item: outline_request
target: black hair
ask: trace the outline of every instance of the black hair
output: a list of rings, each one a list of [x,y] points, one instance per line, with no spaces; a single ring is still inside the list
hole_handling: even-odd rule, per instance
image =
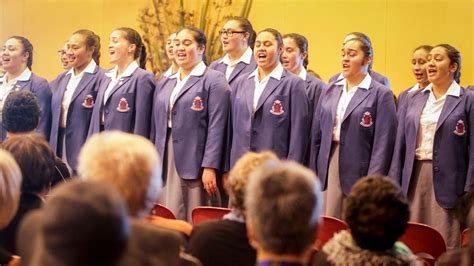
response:
[[[28,54],[27,66],[30,70],[32,69],[33,59],[33,46],[30,41],[26,38],[21,36],[12,36],[8,39],[15,39],[19,41],[22,45],[24,54],[26,51]]]
[[[459,51],[454,47],[448,44],[439,44],[434,47],[440,47],[444,48],[447,53],[448,57],[450,60],[450,65],[457,64],[457,68],[455,72],[453,74],[453,80],[454,80],[458,83],[460,83],[461,73],[461,55]]]
[[[250,35],[248,40],[247,43],[250,48],[253,49],[254,47],[256,36],[256,32],[255,32],[251,23],[247,18],[239,16],[232,16],[234,17],[230,17],[227,21],[237,21],[242,29],[242,30],[246,32]]]
[[[306,70],[309,63],[308,54],[308,41],[306,37],[302,35],[295,33],[291,33],[283,35],[283,39],[288,38],[292,39],[295,42],[299,49],[301,53],[307,53],[307,55],[303,62],[303,66]]]
[[[101,46],[100,41],[100,37],[92,31],[86,29],[82,29],[73,33],[73,35],[75,34],[79,34],[85,37],[86,46],[91,49],[93,49],[92,58],[98,66],[99,64],[100,66],[100,50]]]
[[[120,31],[124,33],[124,37],[129,43],[134,44],[136,45],[136,49],[134,55],[134,60],[139,59],[139,64],[140,68],[145,69],[146,64],[147,60],[147,55],[146,48],[139,33],[135,30],[131,28],[125,27],[120,27],[115,30]]]
[[[28,91],[13,91],[6,97],[3,108],[2,115],[2,122],[3,126],[8,132],[15,133],[24,133],[32,131],[37,127],[40,119],[41,113],[38,100],[36,96],[32,92]]]

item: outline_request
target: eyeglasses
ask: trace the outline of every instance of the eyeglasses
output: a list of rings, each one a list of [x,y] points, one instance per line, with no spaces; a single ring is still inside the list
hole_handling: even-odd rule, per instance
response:
[[[234,35],[232,34],[239,33],[245,33],[245,31],[238,31],[230,29],[224,30],[226,29],[223,29],[219,31],[219,35],[221,36],[226,35],[227,37],[231,37]]]

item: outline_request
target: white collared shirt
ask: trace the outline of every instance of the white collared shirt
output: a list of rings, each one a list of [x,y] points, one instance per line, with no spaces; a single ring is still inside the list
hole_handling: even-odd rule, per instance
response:
[[[334,121],[333,129],[332,140],[339,143],[340,137],[340,132],[343,119],[347,108],[358,88],[362,88],[363,89],[368,90],[372,81],[371,75],[366,74],[365,78],[358,85],[351,88],[347,90],[347,83],[345,78],[334,84],[343,86],[342,93],[339,99],[336,112],[336,117]]]
[[[271,73],[261,80],[259,81],[258,67],[250,74],[248,78],[254,78],[255,86],[254,96],[253,101],[253,107],[254,111],[256,110],[259,99],[270,79],[271,78],[273,78],[279,80],[281,79],[284,69],[280,62],[278,63],[276,67],[273,69]]]
[[[77,75],[75,75],[73,67],[68,71],[66,75],[70,75],[70,78],[63,96],[61,108],[61,120],[60,128],[66,128],[68,110],[74,93],[82,78],[85,73],[94,73],[96,66],[95,60],[91,60],[83,71]]]
[[[413,87],[408,90],[408,93],[414,92],[419,90],[419,85],[417,82]]]
[[[163,75],[165,77],[169,77],[173,74],[172,71],[172,66],[169,68],[168,69],[165,73],[164,71]]]
[[[307,75],[307,70],[303,67],[301,67],[301,70],[299,74],[298,75],[302,80],[306,81]]]
[[[186,76],[182,81],[181,79],[181,75],[182,69],[180,68],[177,73],[168,78],[172,79],[176,78],[176,85],[173,89],[171,93],[169,101],[168,120],[168,128],[172,128],[171,114],[171,110],[172,110],[175,102],[179,94],[179,93],[186,83],[191,76],[202,76],[207,68],[204,62],[202,61],[196,65],[190,73],[190,74]]]
[[[446,100],[447,94],[456,97],[460,97],[461,88],[454,80],[448,89],[446,94],[437,99],[435,97],[432,90],[432,84],[428,85],[425,89],[421,90],[424,94],[427,90],[430,94],[424,107],[422,113],[420,117],[420,124],[418,132],[416,148],[415,153],[415,158],[418,160],[432,160],[432,156],[434,141],[434,137],[436,132],[437,124]]]
[[[4,102],[9,93],[13,91],[18,80],[19,81],[28,81],[31,77],[32,73],[29,68],[26,68],[19,76],[11,80],[7,81],[7,74],[6,74],[1,78],[0,79],[1,83],[0,88],[0,121],[2,121],[2,114],[3,110]]]
[[[104,94],[104,100],[103,104],[105,105],[109,97],[111,92],[115,86],[115,85],[121,81],[123,77],[128,77],[132,75],[139,66],[137,62],[134,60],[129,64],[124,72],[119,76],[117,76],[118,66],[116,66],[110,71],[105,74],[107,76],[111,79],[111,82],[109,83],[107,88]]]
[[[248,46],[245,52],[244,52],[240,58],[232,63],[228,54],[226,54],[220,62],[225,64],[227,66],[225,74],[226,79],[229,80],[230,77],[233,71],[237,65],[238,63],[242,62],[248,65],[251,61],[251,59],[253,55],[252,49]]]

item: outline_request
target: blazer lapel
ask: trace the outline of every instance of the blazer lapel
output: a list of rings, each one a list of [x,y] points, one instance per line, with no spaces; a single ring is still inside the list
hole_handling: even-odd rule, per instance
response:
[[[94,73],[84,73],[76,89],[75,90],[71,99],[71,102],[73,102],[77,97],[87,86],[93,79],[95,75],[97,72],[98,66],[96,66]]]
[[[428,101],[429,93],[427,92],[417,92],[418,95],[413,96],[413,101],[411,102],[410,107],[411,112],[409,113],[413,113],[413,117],[415,117],[414,121],[415,123],[415,131],[417,135],[418,133],[420,122],[421,115],[425,105],[426,105],[427,99]],[[414,139],[416,140],[416,135]]]
[[[249,112],[249,114],[253,114],[254,113],[253,106],[253,101],[255,90],[255,82],[254,77],[249,79],[248,79],[244,82],[248,83],[248,86],[245,86],[241,89],[246,90],[248,90],[249,91],[243,94],[246,96],[246,100]]]
[[[338,86],[334,88],[332,97],[330,97],[331,102],[330,103],[332,119],[333,123],[334,123],[336,116],[338,103],[342,93],[343,85],[338,85]]]
[[[17,81],[15,85],[14,86],[12,91],[22,91],[31,90],[29,84],[30,86],[30,83],[31,79],[27,81]]]
[[[176,98],[175,102],[188,90],[202,77],[200,76],[190,76],[189,78],[181,89]]]
[[[350,102],[344,114],[344,117],[342,121],[343,123],[345,119],[346,119],[357,106],[360,105],[363,100],[368,97],[368,96],[371,92],[371,90],[369,89],[367,90],[362,88],[358,88]]]
[[[281,83],[281,82],[285,77],[286,76],[285,71],[284,71],[280,80],[275,79],[271,77],[270,78],[260,97],[258,101],[257,106],[255,110],[256,111],[261,107],[266,100],[272,93]]]
[[[461,96],[463,92],[461,90],[461,95],[458,97],[453,96],[449,95],[446,96],[446,100],[440,115],[437,125],[436,129],[437,131],[447,118],[461,101],[462,97]]]
[[[230,83],[246,66],[247,65],[243,62],[239,62],[234,69],[229,77],[228,83]]]
[[[127,76],[129,77],[124,77],[119,79],[119,81],[114,87],[110,93],[108,98],[107,98],[106,102],[108,102],[111,97],[116,91],[130,80],[131,76]],[[107,87],[105,87],[107,90],[108,84]],[[109,80],[109,82],[108,85],[110,82]],[[104,92],[105,94],[105,91]]]
[[[173,78],[174,79],[169,79],[169,78],[164,82],[166,82],[163,86],[162,88],[163,92],[166,95],[164,96],[165,102],[165,109],[167,113],[169,109],[169,107],[171,94],[174,88],[176,87],[177,79]]]

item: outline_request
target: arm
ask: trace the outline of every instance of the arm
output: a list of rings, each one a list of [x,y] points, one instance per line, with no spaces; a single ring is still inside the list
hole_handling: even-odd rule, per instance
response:
[[[291,99],[290,106],[291,112],[290,137],[289,150],[287,158],[303,164],[308,145],[308,132],[310,128],[309,113],[309,101],[305,90],[305,86],[304,81],[298,78],[298,80],[292,84],[291,92]]]
[[[468,117],[469,121],[469,127],[467,132],[469,135],[469,159],[468,170],[466,179],[466,183],[464,189],[465,192],[470,192],[474,190],[474,146],[473,148],[474,142],[474,131],[473,133],[474,125],[474,93],[471,91],[465,90],[466,96],[468,97],[466,105],[467,107],[467,113],[466,117]]]
[[[204,169],[202,177],[203,183],[206,190],[210,195],[217,191],[216,178],[216,170],[221,168],[222,160],[224,153],[224,144],[226,144],[226,137],[225,135],[228,124],[228,118],[230,102],[230,90],[229,86],[222,75],[216,75],[210,82],[208,101],[208,124],[206,144],[202,164]]]
[[[52,118],[51,109],[51,103],[52,93],[50,89],[49,85],[46,80],[39,80],[36,84],[32,82],[32,91],[37,97],[39,102],[41,113],[41,117],[36,131],[44,135],[48,141],[50,136]]]
[[[150,132],[151,116],[153,101],[153,95],[155,87],[154,76],[148,72],[138,80],[137,87],[135,103],[135,122],[134,133],[145,137],[149,139]]]
[[[392,92],[388,90],[380,90],[379,98],[377,102],[377,116],[376,118],[374,138],[372,149],[371,158],[369,166],[368,174],[376,174],[387,175],[390,168],[390,165],[392,158],[395,141],[395,133],[397,129],[396,110]]]
[[[394,150],[390,170],[388,176],[392,179],[398,184],[401,185],[402,179],[402,171],[405,161],[406,147],[405,128],[407,108],[407,104],[404,99],[402,104],[397,111],[398,124],[397,128],[395,145],[394,146]]]
[[[318,173],[317,168],[317,162],[319,154],[319,151],[321,143],[321,124],[322,102],[324,101],[327,90],[323,90],[319,98],[318,103],[314,112],[313,117],[311,132],[310,156],[309,168],[313,170],[316,174]]]

